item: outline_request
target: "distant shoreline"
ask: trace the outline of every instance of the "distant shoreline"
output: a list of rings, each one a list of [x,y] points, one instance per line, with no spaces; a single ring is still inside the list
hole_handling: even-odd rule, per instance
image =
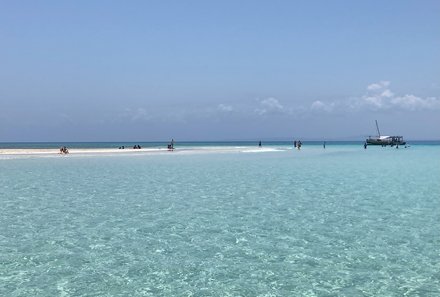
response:
[[[132,150],[133,146],[138,145],[147,150],[166,150],[168,142],[164,141],[141,141],[125,142],[121,141],[109,142],[61,142],[0,142],[0,151],[9,150],[56,150],[58,153],[60,147],[65,146],[69,149],[85,149],[106,150],[113,149],[119,151],[118,148],[124,146],[126,151]],[[259,140],[251,141],[245,140],[247,141],[175,141],[175,148],[202,147],[227,147],[234,146],[257,147]],[[360,145],[364,143],[364,140],[348,141],[322,140],[303,140],[299,138],[303,143],[305,145],[322,145],[324,141],[325,141],[327,146],[336,145]],[[407,143],[411,145],[440,145],[440,140],[407,140]],[[294,141],[269,141],[261,140],[264,148],[264,146],[274,146],[278,145],[283,146],[291,146]]]

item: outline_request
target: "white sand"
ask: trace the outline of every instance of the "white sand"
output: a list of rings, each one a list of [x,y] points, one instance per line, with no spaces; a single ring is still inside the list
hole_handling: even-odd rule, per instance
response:
[[[160,148],[152,149],[124,149],[102,148],[84,148],[78,149],[72,148],[74,149],[68,149],[69,153],[66,155],[75,154],[105,154],[128,153],[151,152],[167,151],[167,149],[158,149]],[[0,155],[60,155],[60,149],[0,149]]]
[[[136,149],[128,148],[124,149],[106,148],[88,148],[68,149],[69,154],[60,154],[59,149],[0,149],[0,155],[7,156],[54,156],[58,155],[62,156],[77,155],[87,155],[116,154],[138,154],[161,153],[177,153],[182,154],[205,153],[247,152],[245,153],[267,152],[278,151],[278,149],[270,148],[240,147],[225,147],[222,146],[218,147],[187,147],[175,149],[174,151],[170,151],[166,148],[148,148]]]

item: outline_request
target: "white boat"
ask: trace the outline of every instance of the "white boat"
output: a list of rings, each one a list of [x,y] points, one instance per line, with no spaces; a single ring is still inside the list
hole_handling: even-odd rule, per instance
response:
[[[403,140],[403,136],[384,136],[380,134],[380,132],[377,120],[376,121],[376,126],[378,134],[378,136],[368,136],[370,137],[366,139],[366,144],[369,145],[379,145],[383,146],[392,145],[390,146],[399,145],[404,145],[407,143]]]

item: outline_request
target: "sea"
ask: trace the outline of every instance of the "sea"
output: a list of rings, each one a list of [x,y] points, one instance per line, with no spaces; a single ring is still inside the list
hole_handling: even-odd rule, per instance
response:
[[[175,143],[176,151],[160,153],[112,154],[85,154],[61,156],[22,155],[10,157],[0,156],[0,296],[440,296],[440,142],[409,142],[407,146],[393,147],[368,146],[365,150],[362,142],[327,142],[325,149],[322,142],[304,142],[300,150],[294,148],[290,142],[263,142],[263,149],[259,149],[256,142],[227,142]],[[166,143],[1,143],[0,148],[57,148],[64,144],[70,148],[115,147],[138,144],[144,147],[160,147]]]

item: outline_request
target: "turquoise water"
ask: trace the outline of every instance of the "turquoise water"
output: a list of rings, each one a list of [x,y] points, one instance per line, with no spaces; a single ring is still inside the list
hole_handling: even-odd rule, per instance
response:
[[[371,147],[365,150],[359,145],[304,146],[300,152],[274,145],[279,151],[254,153],[228,152],[115,155],[31,157],[18,157],[0,160],[0,296],[440,296],[440,145],[414,145],[406,149]]]

